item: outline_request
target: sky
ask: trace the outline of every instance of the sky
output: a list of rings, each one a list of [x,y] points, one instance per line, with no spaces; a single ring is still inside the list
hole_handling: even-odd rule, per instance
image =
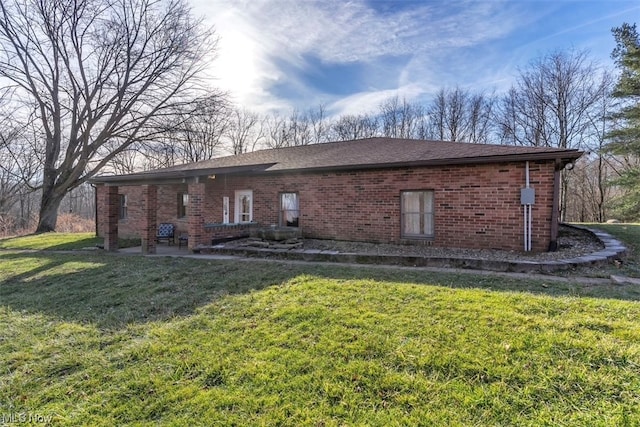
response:
[[[538,58],[555,50],[588,50],[591,58],[604,67],[614,67],[610,55],[615,45],[610,29],[624,23],[640,22],[640,1],[612,0],[539,0],[531,1],[509,0],[422,1],[406,0],[189,0],[194,14],[213,26],[219,39],[216,57],[209,68],[217,88],[227,91],[236,105],[263,114],[286,114],[293,110],[304,111],[323,105],[329,116],[375,112],[382,102],[396,95],[410,102],[427,103],[438,90],[457,86],[475,92],[500,93],[506,91],[514,82],[519,70]]]

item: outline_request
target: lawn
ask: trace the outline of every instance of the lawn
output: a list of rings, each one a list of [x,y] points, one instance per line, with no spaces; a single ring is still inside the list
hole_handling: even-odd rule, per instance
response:
[[[53,232],[49,233],[35,234],[0,239],[0,249],[33,250],[69,250],[93,247],[102,242],[102,238],[95,237],[95,233],[60,233]]]
[[[597,276],[603,276],[607,277],[612,274],[621,274],[633,277],[640,277],[640,224],[602,224],[588,223],[586,224],[580,224],[592,228],[596,228],[610,234],[623,242],[629,251],[621,266],[605,268],[599,268],[594,271],[589,269],[584,269],[582,273]]]
[[[640,421],[640,291],[630,286],[587,286],[582,284],[513,279],[508,277],[444,274],[404,268],[387,269],[277,263],[159,258],[88,253],[23,252],[0,250],[0,417],[38,416],[52,425],[314,425],[638,425]]]
[[[65,250],[95,249],[97,245],[102,245],[104,240],[103,238],[96,237],[94,232],[86,233],[65,233],[49,232],[51,233],[33,234],[0,239],[0,249],[29,250],[56,250],[58,251]],[[118,242],[120,248],[135,246],[140,245],[140,239],[124,239],[120,238]]]

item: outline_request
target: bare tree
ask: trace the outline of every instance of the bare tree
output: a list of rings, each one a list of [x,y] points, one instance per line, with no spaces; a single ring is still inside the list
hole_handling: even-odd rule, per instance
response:
[[[599,96],[592,109],[587,112],[588,119],[590,125],[588,129],[589,135],[587,145],[591,151],[595,153],[590,179],[590,184],[584,194],[592,193],[591,202],[593,214],[591,220],[599,222],[603,222],[607,219],[608,207],[611,203],[611,178],[613,169],[611,167],[613,156],[605,151],[606,137],[614,121],[611,117],[615,102],[612,96],[614,85],[613,77],[608,73],[603,73],[601,83],[599,87]]]
[[[330,138],[330,131],[331,127],[326,115],[325,106],[321,104],[315,109],[309,110],[307,114],[311,129],[311,139],[312,143],[320,143],[329,142]]]
[[[465,141],[475,143],[487,143],[491,142],[494,127],[493,117],[495,101],[495,96],[483,93],[469,95],[467,109],[468,121],[468,133]]]
[[[258,114],[249,111],[245,109],[235,109],[232,113],[226,133],[226,137],[230,143],[230,149],[233,155],[240,154],[255,150],[259,142],[265,138],[265,127],[264,119],[261,119]]]
[[[33,127],[32,117],[28,116],[21,120],[16,117],[15,107],[12,100],[13,91],[5,89],[0,92],[0,233],[5,234],[14,232],[17,228],[25,228],[30,223],[32,210],[31,211],[32,200],[35,193],[35,181],[41,165],[42,155],[32,144],[34,139],[33,135],[38,129]]]
[[[599,67],[589,59],[587,51],[557,51],[536,59],[526,68],[520,71],[515,84],[502,101],[500,110],[497,116],[504,140],[523,145],[560,147],[561,148],[580,148],[584,140],[586,130],[590,124],[588,113],[600,98],[602,81],[599,77],[601,73]]]
[[[589,59],[587,52],[571,50],[553,52],[535,60],[519,74],[516,83],[502,101],[497,117],[503,142],[526,145],[566,148],[583,148],[588,137],[591,124],[590,113],[601,98],[603,81],[599,67]],[[560,204],[561,220],[565,220],[568,183],[566,173],[563,173]]]
[[[167,122],[166,126],[159,140],[151,141],[150,144],[158,145],[154,151],[164,152],[168,163],[172,165],[176,163],[194,162],[211,159],[220,154],[224,137],[230,125],[231,111],[222,93],[212,91],[211,93],[190,103],[179,105],[174,114]],[[167,158],[171,153],[171,160]]]
[[[104,169],[116,174],[128,174],[148,169],[144,166],[145,160],[150,156],[145,152],[145,148],[135,143],[130,145],[127,149],[121,150],[117,155],[112,157]]]
[[[437,92],[429,107],[428,106],[427,114],[429,118],[429,130],[430,138],[442,141],[449,139],[447,135],[446,128],[447,97],[445,89],[442,89]]]
[[[374,137],[379,135],[379,123],[375,116],[367,114],[362,114],[358,115],[344,115],[339,117],[333,124],[331,133],[334,140],[344,141]]]
[[[36,104],[37,118],[41,123],[44,154],[41,185],[42,195],[37,232],[55,230],[59,205],[67,191],[78,186],[94,175],[114,157],[135,142],[152,138],[159,128],[156,122],[172,112],[175,105],[193,97],[205,64],[203,59],[215,46],[211,32],[203,30],[200,22],[193,19],[185,0],[8,0],[0,2],[0,75],[12,83],[22,100]]]
[[[289,134],[289,124],[287,120],[275,114],[265,118],[265,130],[266,136],[265,143],[268,148],[280,148],[294,145],[291,137]]]
[[[264,122],[267,136],[266,141],[266,146],[270,148],[276,148],[306,145],[328,141],[329,127],[324,116],[324,109],[321,105],[317,111],[311,110],[303,113],[294,108],[287,118],[275,114],[266,118]]]
[[[465,108],[469,94],[457,87],[455,89],[449,92],[445,112],[445,128],[449,136],[448,140],[453,141],[464,141],[466,138],[468,123],[465,116]]]
[[[300,112],[296,109],[293,109],[290,115],[288,121],[286,121],[287,127],[286,133],[287,135],[287,145],[294,146],[309,145],[312,141],[311,128],[311,124],[306,114]]]
[[[420,121],[424,119],[425,113],[423,107],[419,104],[413,104],[408,102],[403,98],[402,102],[395,96],[383,102],[379,108],[382,131],[383,136],[395,138],[414,138],[418,133],[418,129],[420,125]]]
[[[492,113],[494,102],[493,97],[482,93],[473,94],[456,86],[454,89],[442,89],[438,91],[427,109],[428,123],[427,133],[428,137],[439,140],[471,142],[476,143],[484,143],[489,141],[491,136],[493,119]]]
[[[540,79],[535,86],[530,78],[524,88],[511,87],[500,103],[500,107],[496,115],[496,121],[498,126],[501,143],[511,145],[552,146],[551,131],[545,124],[548,108],[545,102],[541,102],[538,93],[544,91],[545,87]]]

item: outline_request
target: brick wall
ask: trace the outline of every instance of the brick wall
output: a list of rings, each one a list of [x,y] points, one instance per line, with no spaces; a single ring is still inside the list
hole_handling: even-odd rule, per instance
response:
[[[188,223],[187,218],[176,218],[178,206],[177,193],[182,192],[187,193],[187,184],[182,185],[161,185],[157,187],[157,212],[156,223],[169,222],[174,223],[177,229],[176,234],[187,233]],[[143,226],[143,200],[142,196],[143,190],[143,186],[121,186],[117,189],[119,194],[126,194],[128,197],[128,218],[118,220],[118,229],[120,237],[141,237],[141,230]],[[104,236],[104,219],[102,214],[103,210],[100,204],[100,196],[101,192],[106,191],[107,186],[98,186],[99,203],[98,214],[98,232],[100,236]]]
[[[252,189],[254,198],[254,220],[266,225],[278,223],[278,196],[280,192],[299,192],[301,216],[300,225],[306,237],[378,242],[410,242],[401,238],[400,219],[400,192],[404,190],[433,190],[435,201],[435,232],[434,245],[446,247],[499,248],[519,250],[523,249],[523,209],[520,203],[520,189],[524,187],[525,175],[524,162],[498,165],[474,165],[437,168],[420,168],[328,173],[269,174],[256,177],[220,177],[207,183],[207,211],[211,215],[206,222],[220,222],[222,217],[222,196],[229,196],[232,222],[234,209],[234,190]],[[530,183],[536,190],[536,203],[533,207],[533,220],[532,242],[534,251],[545,251],[549,246],[554,166],[552,162],[530,163]]]
[[[230,200],[230,221],[234,221],[234,190],[253,190],[253,219],[263,225],[278,224],[279,192],[298,192],[300,205],[300,226],[305,237],[375,242],[420,243],[425,242],[402,239],[400,219],[400,192],[407,190],[433,190],[435,206],[435,236],[432,240],[433,246],[523,250],[523,209],[520,203],[520,191],[525,181],[525,163],[517,163],[418,168],[405,168],[343,172],[267,174],[256,176],[231,176],[219,175],[214,179],[206,179],[203,218],[205,223],[222,223],[222,197],[227,196]],[[534,251],[547,251],[550,240],[554,165],[552,161],[530,162],[530,181],[536,192],[536,202],[533,208],[532,246]],[[176,191],[186,191],[186,186],[160,186],[158,190],[158,222],[169,221],[186,230],[187,222],[175,219],[177,208]],[[119,222],[120,235],[136,233],[138,187],[121,187],[120,192],[129,194],[129,220]]]

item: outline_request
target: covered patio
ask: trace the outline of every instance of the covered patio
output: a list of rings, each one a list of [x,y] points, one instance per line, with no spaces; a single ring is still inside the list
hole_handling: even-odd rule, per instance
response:
[[[139,200],[142,214],[136,221],[141,240],[141,253],[146,254],[155,254],[160,246],[157,242],[157,235],[159,223],[158,216],[158,187],[162,184],[142,184],[141,189],[141,196]],[[118,224],[122,214],[120,190],[121,185],[102,184],[97,186],[98,205],[105,207],[99,218],[104,235],[104,246],[107,251],[118,251]],[[187,232],[187,244],[184,250],[194,251],[202,242],[205,232],[202,208],[205,190],[205,186],[197,176],[186,184],[189,197],[189,210],[186,216]],[[174,246],[178,247],[178,236],[176,236]]]

